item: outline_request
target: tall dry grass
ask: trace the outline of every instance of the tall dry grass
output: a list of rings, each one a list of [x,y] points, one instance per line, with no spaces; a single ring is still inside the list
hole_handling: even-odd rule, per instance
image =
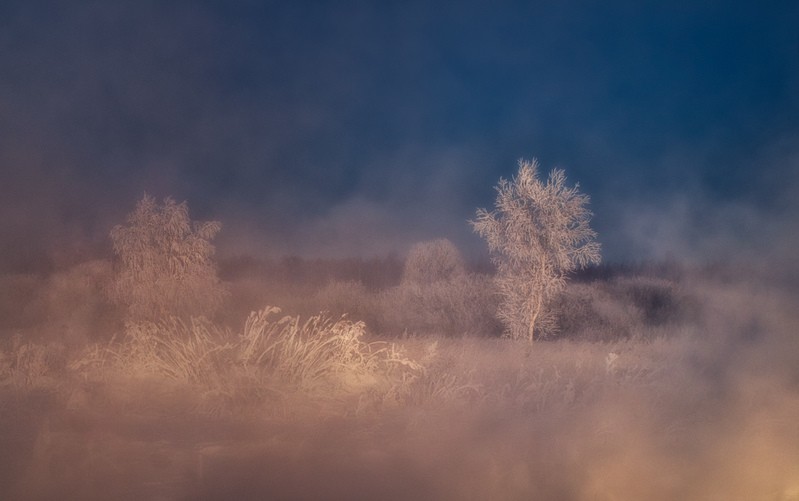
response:
[[[201,317],[187,321],[173,317],[157,322],[128,323],[123,338],[102,346],[96,346],[70,365],[72,369],[90,378],[101,378],[110,374],[134,377],[159,377],[173,381],[195,385],[204,390],[230,396],[244,387],[258,386],[279,391],[299,391],[307,395],[339,396],[372,392],[378,394],[396,393],[399,387],[408,385],[423,373],[423,366],[406,356],[402,348],[396,344],[382,341],[366,342],[364,324],[323,314],[312,316],[303,321],[299,316],[280,315],[280,308],[267,307],[249,315],[242,330],[238,335]]]
[[[0,344],[0,386],[17,390],[44,389],[57,389],[62,382],[66,368],[67,358],[65,346],[59,343],[39,343],[23,340],[21,336],[14,336],[13,338]]]

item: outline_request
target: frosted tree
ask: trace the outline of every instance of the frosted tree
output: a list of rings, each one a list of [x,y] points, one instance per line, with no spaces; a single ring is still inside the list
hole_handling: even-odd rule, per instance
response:
[[[497,268],[496,283],[501,298],[498,314],[509,336],[515,339],[526,339],[531,345],[535,336],[552,330],[554,320],[550,307],[552,300],[564,287],[569,274],[578,269],[600,261],[600,245],[595,240],[596,234],[588,225],[593,214],[587,207],[590,198],[579,191],[579,185],[567,187],[564,171],[553,169],[545,183],[538,179],[538,162],[520,160],[518,174],[510,181],[501,178],[496,188],[497,196],[494,210],[478,209],[475,221],[470,221],[475,231],[487,241],[492,260]]]
[[[212,314],[222,303],[228,292],[219,279],[213,257],[215,249],[211,241],[221,229],[221,223],[215,221],[207,222],[197,222],[191,221],[187,204],[166,198],[161,206],[155,199],[145,194],[132,213],[128,215],[127,224],[115,226],[110,233],[116,258],[116,273],[109,292],[111,299],[127,308],[129,319],[137,321],[146,320],[156,320],[169,316],[187,317]]]

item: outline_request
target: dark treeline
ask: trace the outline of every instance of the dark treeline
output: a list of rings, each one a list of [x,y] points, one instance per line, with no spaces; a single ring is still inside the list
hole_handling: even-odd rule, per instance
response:
[[[395,253],[385,256],[365,258],[361,257],[343,258],[319,258],[309,259],[296,256],[286,256],[279,258],[259,258],[251,256],[239,256],[221,259],[219,263],[220,276],[223,280],[232,282],[247,277],[263,278],[278,282],[288,282],[319,286],[335,281],[354,281],[362,284],[371,290],[378,290],[397,285],[401,279],[404,263]]]
[[[221,279],[232,282],[247,277],[263,278],[278,282],[287,282],[318,286],[334,282],[352,281],[360,283],[373,292],[398,285],[401,280],[405,264],[404,259],[394,252],[383,256],[336,258],[305,258],[293,255],[276,258],[243,255],[219,259],[219,271]],[[494,268],[488,260],[466,262],[466,268],[469,272],[488,275],[493,274]]]
[[[491,337],[500,335],[502,330],[495,317],[497,296],[491,279],[494,269],[487,260],[464,264],[468,274],[457,281],[424,285],[403,283],[404,258],[396,254],[373,257],[325,258],[239,256],[218,258],[217,263],[220,277],[232,293],[217,318],[232,327],[238,326],[249,313],[265,306],[278,306],[287,314],[307,316],[323,311],[367,322],[370,332],[390,336],[405,333],[458,335],[468,333]],[[575,273],[566,289],[552,304],[557,327],[549,337],[604,341],[624,338],[692,320],[699,316],[701,294],[695,289],[698,282],[730,283],[745,280],[754,272],[751,268],[719,264],[692,266],[671,261],[630,263],[607,263],[590,267]],[[93,259],[75,264],[75,259],[62,259],[55,270],[0,275],[0,338],[8,339],[17,334],[25,338],[49,338],[79,345],[87,341],[101,341],[109,338],[122,327],[121,311],[107,300],[107,291],[115,272],[114,261],[93,251]]]
[[[232,282],[244,278],[258,278],[284,283],[288,282],[310,286],[321,286],[334,282],[352,281],[360,283],[373,292],[399,285],[405,264],[403,257],[396,253],[381,256],[336,258],[306,258],[295,255],[276,257],[260,257],[245,255],[221,258],[218,264],[221,279]],[[740,266],[734,267],[725,263],[708,263],[692,266],[672,260],[661,261],[605,262],[576,271],[569,277],[571,281],[580,283],[605,282],[624,277],[650,277],[678,281],[683,279],[689,274],[697,277],[722,279],[731,275],[739,276],[743,271]],[[483,275],[493,275],[496,269],[487,258],[464,263],[468,272]]]

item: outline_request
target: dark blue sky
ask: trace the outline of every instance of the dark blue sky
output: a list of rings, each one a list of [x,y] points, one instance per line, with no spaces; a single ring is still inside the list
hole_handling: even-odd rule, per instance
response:
[[[67,242],[103,240],[110,226],[121,221],[144,192],[187,200],[195,216],[223,221],[219,251],[348,255],[402,251],[417,240],[448,236],[472,254],[482,249],[466,222],[478,206],[491,206],[498,177],[513,175],[518,158],[538,157],[544,170],[560,167],[592,197],[595,223],[610,260],[645,259],[683,252],[710,252],[766,237],[747,233],[768,226],[770,235],[795,229],[799,134],[799,2],[648,2],[644,1],[462,2],[393,2],[121,1],[71,2],[11,0],[0,4],[0,202],[4,214],[0,234],[7,268]]]

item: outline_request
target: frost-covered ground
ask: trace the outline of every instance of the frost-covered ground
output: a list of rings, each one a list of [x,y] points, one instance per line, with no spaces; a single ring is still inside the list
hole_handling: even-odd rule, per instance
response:
[[[280,358],[262,367],[242,364],[243,345],[218,350],[220,345],[196,346],[189,367],[211,367],[215,371],[177,376],[156,364],[142,365],[142,353],[119,343],[71,350],[52,344],[7,340],[3,350],[0,421],[0,497],[7,499],[556,499],[618,500],[641,499],[795,500],[799,498],[799,320],[795,290],[749,282],[718,280],[689,285],[700,306],[686,322],[632,326],[628,337],[602,341],[559,339],[538,342],[532,347],[497,338],[417,336],[389,339],[360,338],[348,353],[368,355],[366,359],[345,358],[348,371],[333,363],[311,377],[278,368]],[[307,358],[307,366],[323,363]]]

